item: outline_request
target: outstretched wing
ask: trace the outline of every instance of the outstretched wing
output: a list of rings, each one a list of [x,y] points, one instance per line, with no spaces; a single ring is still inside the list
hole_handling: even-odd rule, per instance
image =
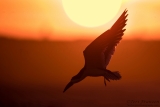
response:
[[[125,29],[122,29],[125,27],[127,19],[125,18],[128,16],[127,11],[126,9],[122,14],[110,29],[106,31],[94,40],[91,44],[87,46],[85,50],[83,51],[85,59],[85,62],[86,66],[102,68],[106,68],[106,67],[108,64],[115,50],[115,48],[119,42],[122,38],[122,37],[124,34]]]

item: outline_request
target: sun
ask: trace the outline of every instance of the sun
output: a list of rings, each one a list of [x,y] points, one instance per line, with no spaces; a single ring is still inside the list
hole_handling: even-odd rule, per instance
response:
[[[62,4],[65,12],[70,19],[74,22],[82,26],[89,27],[95,27],[103,25],[108,22],[112,19],[113,19],[115,15],[116,15],[120,8],[122,3],[122,0],[62,0]]]

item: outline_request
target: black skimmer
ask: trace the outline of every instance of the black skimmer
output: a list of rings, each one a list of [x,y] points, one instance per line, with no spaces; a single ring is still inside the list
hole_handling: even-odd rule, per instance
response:
[[[91,43],[89,44],[83,52],[85,60],[85,64],[84,66],[77,75],[73,76],[70,81],[65,88],[63,92],[64,92],[74,84],[79,82],[85,78],[85,77],[90,76],[96,77],[99,76],[103,76],[104,78],[104,83],[106,86],[106,82],[105,79],[109,81],[110,83],[110,80],[118,80],[122,77],[121,76],[118,71],[115,71],[113,72],[107,69],[106,68],[109,63],[111,58],[115,51],[115,49],[118,44],[122,38],[123,34],[124,36],[124,31],[127,29],[123,29],[126,25],[127,20],[126,17],[128,16],[127,11],[126,9],[122,14],[109,30],[108,30],[103,33],[98,37]]]

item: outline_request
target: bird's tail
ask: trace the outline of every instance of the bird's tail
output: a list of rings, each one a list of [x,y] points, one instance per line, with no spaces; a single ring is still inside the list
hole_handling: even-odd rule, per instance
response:
[[[113,71],[115,72],[107,72],[106,76],[105,77],[108,81],[108,79],[111,80],[117,80],[121,79],[121,76],[119,72],[117,71]]]

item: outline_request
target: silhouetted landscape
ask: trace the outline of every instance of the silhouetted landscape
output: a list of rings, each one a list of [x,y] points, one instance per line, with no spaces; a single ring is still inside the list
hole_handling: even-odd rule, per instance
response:
[[[65,86],[70,80],[73,75],[76,75],[84,64],[83,51],[85,48],[92,40],[88,41],[81,40],[73,41],[50,41],[44,40],[40,41],[30,40],[21,40],[2,38],[1,36],[0,41],[0,107],[129,107],[128,103],[134,103],[128,101],[150,101],[150,103],[143,103],[145,104],[149,104],[156,107],[160,106],[160,63],[160,41],[153,41],[131,40],[124,40],[120,43],[116,49],[114,56],[112,58],[108,68],[113,71],[120,71],[122,78],[120,81],[111,81],[111,83],[107,82],[107,86],[105,88],[103,81],[103,77],[99,77],[95,78],[91,77],[87,77],[86,79],[70,88],[66,93],[62,93]]]

